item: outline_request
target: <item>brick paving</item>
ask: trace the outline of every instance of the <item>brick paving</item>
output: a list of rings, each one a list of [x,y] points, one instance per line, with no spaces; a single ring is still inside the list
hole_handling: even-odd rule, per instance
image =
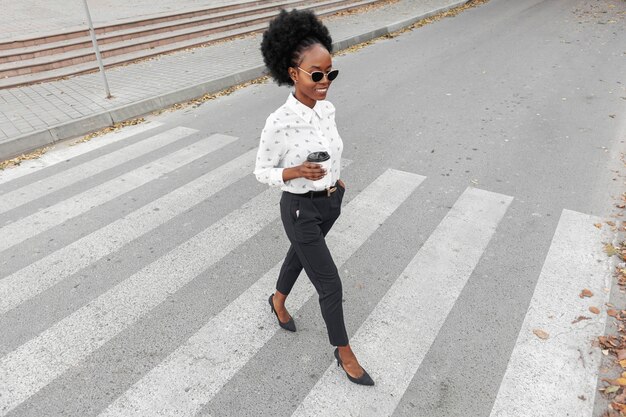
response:
[[[107,69],[106,72],[113,99],[105,99],[100,73],[81,75],[62,80],[27,86],[0,90],[0,142],[47,129],[51,127],[167,93],[233,74],[247,68],[255,67],[263,64],[259,49],[261,34],[200,48],[170,54],[125,66]],[[454,0],[401,0],[395,3],[363,13],[330,18],[326,22],[335,41],[361,34],[455,3]],[[174,2],[164,0],[148,1],[163,9]],[[221,0],[204,1],[196,0],[194,4],[216,3]],[[115,0],[103,0],[101,4],[110,4]],[[60,0],[46,2],[60,4]],[[53,19],[57,24],[64,19]],[[34,0],[28,0],[23,3],[34,3]],[[149,3],[147,0],[132,3]]]
[[[2,3],[2,13],[0,13],[0,26],[3,30],[0,34],[0,40],[26,38],[42,33],[56,32],[66,29],[86,25],[86,17],[82,0],[76,0],[69,2],[65,0],[9,0]],[[203,7],[218,6],[233,3],[229,0],[134,0],[130,1],[122,0],[87,0],[94,24],[111,23],[122,20]]]

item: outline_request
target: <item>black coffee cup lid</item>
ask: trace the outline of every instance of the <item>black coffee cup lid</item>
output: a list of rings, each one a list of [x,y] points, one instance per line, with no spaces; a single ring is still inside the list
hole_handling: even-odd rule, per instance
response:
[[[314,152],[310,153],[307,157],[307,161],[310,162],[322,162],[326,161],[330,159],[330,155],[325,151],[317,151],[319,152]]]

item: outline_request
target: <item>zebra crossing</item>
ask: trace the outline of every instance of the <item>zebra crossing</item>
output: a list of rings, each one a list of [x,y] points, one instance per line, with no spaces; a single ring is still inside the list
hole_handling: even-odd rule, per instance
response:
[[[472,187],[465,189],[423,245],[415,249],[413,257],[350,340],[378,384],[368,391],[348,383],[341,371],[332,362],[295,409],[293,416],[392,416],[463,289],[513,201],[514,197]],[[151,311],[262,231],[278,223],[280,190],[268,189],[250,197],[248,201],[109,288],[0,358],[0,416],[17,415],[37,394],[124,332],[132,329]],[[525,319],[490,416],[555,415],[579,396],[594,397],[599,353],[590,347],[590,339],[603,331],[606,320],[602,315],[590,323],[571,324],[571,318],[584,314],[592,301],[577,298],[582,284],[571,276],[585,276],[584,285],[596,293],[595,305],[608,300],[610,269],[600,245],[612,237],[593,225],[601,219],[568,210],[563,210]],[[38,239],[46,230],[98,210],[101,206],[215,152],[232,148],[240,139],[218,133],[187,143],[188,138],[201,132],[185,127],[170,127],[153,122],[116,133],[113,140],[91,143],[53,153],[46,160],[0,174],[0,187],[7,186],[0,204],[0,213],[9,216],[43,196],[53,199],[58,191],[169,145],[182,144],[177,150],[61,200],[26,217],[14,217],[0,228],[0,259],[22,242]],[[256,271],[258,278],[154,367],[144,373],[96,415],[107,416],[196,416],[258,353],[278,331],[273,314],[258,314],[266,308],[266,295],[271,292],[282,261],[267,270]],[[0,317],[110,254],[118,251],[251,175],[256,149],[250,149],[153,199],[146,204],[15,271],[0,277]],[[342,215],[326,238],[339,268],[359,251],[428,178],[419,174],[388,168],[343,205]],[[313,286],[303,276],[287,304],[293,315],[315,295]],[[10,183],[77,157],[82,161],[35,182],[10,189]],[[146,138],[89,160],[89,153],[138,134],[149,134]],[[550,399],[546,408],[545,392],[561,378],[568,378],[569,396]],[[539,327],[554,337],[542,341],[532,334]],[[588,401],[582,415],[591,417],[593,401]],[[400,344],[394,336],[403,334]],[[583,359],[584,368],[575,364]]]
[[[134,414],[149,416],[161,411],[168,415],[195,415],[199,407],[207,402],[244,363],[242,359],[250,359],[277,330],[270,316],[258,316],[254,312],[261,310],[267,288],[271,288],[282,263],[280,262],[198,332],[186,343],[130,390],[128,394],[116,401],[103,415],[124,415],[125,410],[132,409]],[[328,236],[328,245],[333,248],[335,261],[339,268],[363,242],[394,210],[424,178],[420,176],[391,170],[386,172],[346,206],[343,216],[336,223]],[[304,291],[295,291],[290,299],[291,308],[298,310],[315,291],[310,283]],[[382,204],[383,195],[393,196]],[[193,357],[202,357],[202,361],[192,361]],[[233,345],[238,347],[236,353],[232,349]],[[195,363],[191,370],[188,363]]]
[[[127,127],[127,128],[109,134],[99,139],[83,143],[78,146],[66,148],[61,151],[46,153],[36,159],[23,161],[20,166],[20,169],[12,169],[1,173],[0,180],[0,184],[6,183],[60,163],[97,150],[101,148],[157,128],[164,125],[156,120],[151,122]]]
[[[113,168],[167,145],[175,142],[183,136],[196,131],[183,128],[177,128],[154,136],[147,140],[141,141],[81,164],[76,165],[55,175],[49,176],[37,182],[13,191],[5,193],[0,203],[0,214],[11,210],[36,199],[73,184],[85,178],[105,170]],[[119,135],[116,139],[120,140],[125,136]]]
[[[511,197],[475,189],[468,189],[461,196],[377,306],[352,339],[353,343],[361,347],[360,355],[365,363],[371,363],[371,373],[388,376],[379,383],[379,388],[373,392],[353,390],[338,381],[340,375],[332,365],[296,411],[293,416],[318,416],[321,407],[325,415],[391,415],[439,330],[479,259],[511,201]],[[431,287],[433,282],[438,284],[433,291],[425,292],[421,289]],[[380,359],[378,353],[385,350],[389,353]],[[409,335],[398,339],[397,334]],[[398,316],[396,320],[388,319]]]
[[[603,240],[602,231],[589,226],[600,219],[565,209],[562,214],[514,350],[490,417],[521,416],[554,416],[576,404],[578,415],[591,415],[596,391],[596,377],[588,369],[599,369],[601,352],[591,344],[596,336],[603,334],[607,316],[603,314],[597,320],[572,322],[572,318],[584,316],[591,306],[602,306],[609,301],[609,293],[611,272],[605,263],[601,262],[605,257],[598,242]],[[579,297],[580,287],[577,276],[586,277],[586,285],[595,295],[593,299]],[[532,334],[536,328],[547,332],[550,337],[544,343]],[[550,388],[561,384],[567,379],[568,389],[555,395]],[[581,397],[591,399],[581,402]]]
[[[0,251],[5,250],[53,227],[96,207],[114,199],[125,193],[130,191],[181,167],[232,142],[234,138],[225,136],[220,136],[216,138],[208,138],[207,140],[192,144],[171,154],[119,176],[90,190],[84,192],[71,199],[65,200],[43,210],[4,226],[3,231],[12,239],[0,242]],[[181,138],[196,132],[194,129],[176,128],[175,137]]]
[[[248,174],[254,163],[255,150],[251,150],[232,161],[163,196],[114,222],[31,264],[0,281],[0,313],[6,312],[53,285],[65,277],[69,276],[106,255],[119,249],[132,240],[137,238],[187,210]]]

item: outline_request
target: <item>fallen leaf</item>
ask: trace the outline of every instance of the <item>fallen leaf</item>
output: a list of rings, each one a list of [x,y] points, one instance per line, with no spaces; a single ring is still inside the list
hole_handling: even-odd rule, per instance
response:
[[[587,297],[591,297],[593,296],[593,292],[586,288],[582,290],[579,296],[581,298]]]
[[[622,368],[626,368],[626,359],[622,359],[624,360],[620,360],[619,363]]]
[[[543,340],[545,340],[549,338],[549,334],[543,330],[539,329],[534,329],[533,332],[537,337]]]
[[[608,243],[604,245],[604,250],[605,252],[608,256],[612,256],[618,253],[618,251],[612,244]]]
[[[609,403],[609,406],[607,406],[607,410],[603,413],[601,417],[624,417],[622,414],[612,409],[612,408]]]
[[[614,226],[616,225],[615,222],[611,221],[606,221],[605,223],[610,226]]]
[[[578,316],[573,322],[572,320],[572,324],[575,324],[581,321],[585,320],[589,320],[591,319],[590,317],[582,316]]]
[[[607,387],[606,386],[605,393],[613,393],[617,392],[620,388],[620,387],[615,385],[611,385]]]
[[[599,314],[600,312],[600,311],[597,307],[593,306],[591,306],[590,308],[589,306],[589,311],[593,313],[594,314]]]
[[[611,405],[614,410],[617,410],[623,413],[624,412],[626,411],[626,404],[621,404],[616,402],[612,402]]]
[[[626,403],[626,392],[622,392],[615,397],[614,401],[618,403]]]
[[[617,317],[618,313],[617,310],[612,309],[608,309],[610,310],[607,310],[607,314],[612,317]]]
[[[621,350],[617,350],[616,353],[618,360],[626,360],[626,349],[619,349]]]
[[[626,378],[622,377],[618,378],[613,381],[613,384],[622,386],[626,386]]]
[[[603,228],[602,227],[602,224],[600,223],[594,223],[594,226],[599,229]]]

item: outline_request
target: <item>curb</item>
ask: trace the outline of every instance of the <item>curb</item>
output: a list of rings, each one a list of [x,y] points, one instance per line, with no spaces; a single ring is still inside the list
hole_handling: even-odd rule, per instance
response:
[[[0,144],[0,161],[8,159],[66,139],[87,134],[123,121],[141,116],[170,106],[174,104],[194,99],[203,95],[217,92],[222,90],[260,77],[266,74],[265,65],[260,65],[217,79],[208,81],[132,103],[99,113],[59,124],[43,130],[29,133],[10,139]],[[371,40],[397,31],[409,26],[418,21],[449,10],[467,3],[469,0],[461,0],[449,5],[358,35],[353,36],[333,43],[333,50],[337,52],[357,44]]]

